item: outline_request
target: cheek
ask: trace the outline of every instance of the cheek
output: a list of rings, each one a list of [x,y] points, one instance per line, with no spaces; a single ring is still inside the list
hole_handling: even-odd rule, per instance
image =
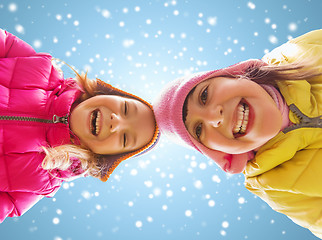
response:
[[[113,135],[106,138],[98,140],[91,140],[89,144],[90,149],[94,152],[100,154],[116,154],[120,153],[121,150],[120,143],[119,135]]]
[[[235,139],[231,136],[225,136],[225,133],[222,133],[214,129],[207,135],[207,136],[202,143],[207,147],[214,150],[220,151],[225,153],[234,154],[243,152],[248,151],[248,147],[245,151],[245,145],[248,146],[249,142],[245,139],[243,140],[239,139],[239,140]]]
[[[102,148],[103,145],[97,141],[89,141],[89,139],[86,143],[87,147],[93,152],[99,154],[105,154],[105,152],[103,152],[104,148]]]
[[[203,140],[202,138],[202,143],[207,147],[215,150],[219,150],[224,144],[226,142],[224,139],[223,135],[219,133],[216,129],[210,128],[209,128],[204,132],[206,132],[206,136]]]
[[[280,112],[274,102],[272,105],[272,103],[268,104],[270,102],[262,103],[264,104],[258,106],[257,108],[255,120],[253,127],[253,131],[251,132],[250,137],[255,141],[257,141],[263,143],[269,140],[273,137],[280,131],[282,123],[282,117]]]
[[[266,116],[263,121],[264,122],[263,127],[265,129],[267,129],[268,134],[275,134],[280,131],[282,123],[282,117],[280,111],[276,108],[278,107],[267,108]]]

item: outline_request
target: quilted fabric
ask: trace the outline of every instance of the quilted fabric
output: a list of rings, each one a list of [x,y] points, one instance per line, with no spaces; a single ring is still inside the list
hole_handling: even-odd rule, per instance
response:
[[[46,170],[42,169],[40,165],[45,155],[41,150],[41,146],[55,146],[70,143],[70,132],[68,124],[60,123],[47,123],[24,121],[0,120],[0,223],[8,216],[19,216],[25,212],[44,196],[53,196],[60,186],[63,180],[74,175],[72,169],[65,171],[55,171],[50,173]],[[47,54],[38,54],[27,44],[10,33],[0,29],[0,116],[36,117],[43,119],[52,119],[54,115],[61,117],[69,114],[71,106],[81,93],[73,79],[64,79],[62,73],[54,68],[51,62],[51,56]]]

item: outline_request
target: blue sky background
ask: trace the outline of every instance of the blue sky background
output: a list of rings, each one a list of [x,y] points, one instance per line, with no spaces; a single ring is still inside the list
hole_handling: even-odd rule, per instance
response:
[[[17,1],[0,0],[0,27],[18,36],[30,44],[39,52],[48,52],[72,65],[79,71],[88,71],[88,75],[93,78],[97,77],[123,89],[134,93],[152,102],[160,90],[169,81],[185,74],[224,67],[249,58],[261,58],[264,54],[292,38],[321,27],[321,20],[322,0],[272,0],[268,1],[254,0],[249,1],[237,0],[174,0],[170,1],[152,0],[99,0],[83,1],[79,0]],[[222,240],[256,240],[287,239],[312,240],[317,239],[307,230],[296,225],[284,215],[275,212],[264,202],[247,191],[243,185],[244,178],[242,174],[232,176],[224,173],[211,161],[198,153],[173,144],[163,137],[155,150],[141,157],[124,162],[115,171],[106,184],[92,178],[79,179],[63,185],[54,198],[43,199],[22,217],[6,219],[0,226],[0,240],[31,240],[35,239],[64,240],[102,239],[106,240],[151,239]],[[70,69],[63,67],[66,77],[74,76]]]

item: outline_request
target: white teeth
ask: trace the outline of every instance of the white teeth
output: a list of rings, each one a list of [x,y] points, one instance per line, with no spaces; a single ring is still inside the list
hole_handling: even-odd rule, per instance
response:
[[[100,124],[101,112],[99,111],[97,112],[96,125],[96,134],[97,136],[100,130]]]
[[[91,113],[90,120],[90,130],[92,133],[93,129],[92,122],[94,117],[93,113]]]
[[[249,109],[248,105],[244,104],[239,104],[237,108],[237,122],[233,130],[233,133],[245,133],[247,128],[249,113]]]
[[[100,111],[97,110],[97,111],[92,112],[90,118],[90,132],[91,130],[92,134],[97,135],[99,134],[101,126],[101,122],[100,120],[102,115]],[[94,129],[94,124],[95,126],[95,130]],[[94,134],[94,130],[95,132]]]

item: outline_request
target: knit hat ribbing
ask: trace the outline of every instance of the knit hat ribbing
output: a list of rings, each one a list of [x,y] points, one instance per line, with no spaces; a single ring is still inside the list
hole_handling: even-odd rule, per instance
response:
[[[239,173],[243,171],[248,160],[254,157],[253,153],[251,152],[240,154],[229,154],[214,150],[207,147],[200,143],[191,136],[184,125],[182,114],[183,105],[187,96],[192,89],[201,82],[214,77],[234,75],[242,75],[245,71],[247,69],[255,65],[261,65],[266,64],[260,60],[252,59],[222,69],[194,74],[177,79],[172,82],[168,83],[154,103],[154,110],[157,122],[161,132],[167,136],[170,140],[188,147],[193,148],[215,161],[225,172],[232,173]]]

